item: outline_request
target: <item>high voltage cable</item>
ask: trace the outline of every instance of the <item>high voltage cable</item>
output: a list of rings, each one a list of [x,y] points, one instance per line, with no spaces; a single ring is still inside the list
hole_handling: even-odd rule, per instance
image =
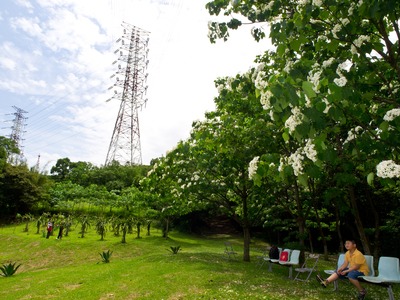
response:
[[[50,144],[48,144],[43,147],[42,147],[35,149],[29,151],[33,151],[32,152],[39,150],[44,149],[42,148],[47,147],[58,143],[71,138],[79,134],[81,134],[85,132],[87,130],[80,132],[65,138],[63,138],[63,139]],[[91,127],[87,127],[86,129],[92,129],[98,126],[97,123],[96,125]],[[109,121],[115,120],[113,119],[115,118],[111,119],[105,122],[111,122]],[[48,138],[47,136],[46,140]]]
[[[71,104],[71,102],[65,102],[63,105],[59,106],[53,110],[48,112],[47,114],[41,115],[41,117],[38,121],[31,123],[29,128],[31,128],[32,124],[35,125],[48,121],[42,117],[54,114],[58,111],[62,109],[66,106]],[[97,86],[94,86],[89,89],[84,91],[86,94],[95,88],[97,88]],[[71,93],[63,97],[58,100],[57,102],[71,95]],[[92,99],[88,99],[88,100],[82,103],[82,105],[92,101]],[[71,97],[74,98],[79,97],[79,95],[78,95],[74,96]],[[105,80],[104,80],[100,82],[102,83],[100,84],[105,83]],[[67,112],[64,112],[64,116],[66,113]],[[32,118],[32,117],[33,116],[29,117]],[[36,126],[32,127],[35,128],[35,127]]]
[[[111,108],[107,107],[105,109],[94,115],[91,117],[95,117],[104,113],[104,112],[108,112],[110,109]],[[59,128],[63,127],[62,128],[66,127],[66,125],[57,125],[53,127],[48,129],[49,131],[55,129]],[[41,133],[35,133],[37,134],[29,135],[30,140],[32,138],[34,138],[39,135],[41,135]],[[92,109],[94,109],[105,103],[99,103],[99,104],[93,107]],[[35,129],[37,130],[40,128]]]

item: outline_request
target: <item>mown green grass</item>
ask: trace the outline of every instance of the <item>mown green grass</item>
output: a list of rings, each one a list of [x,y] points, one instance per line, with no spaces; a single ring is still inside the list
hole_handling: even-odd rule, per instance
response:
[[[40,235],[35,234],[36,230],[31,225],[29,233],[23,232],[24,227],[22,223],[13,234],[14,226],[0,227],[0,263],[16,262],[23,264],[14,276],[6,278],[0,277],[0,299],[225,299],[356,299],[356,290],[353,286],[340,283],[341,292],[332,292],[333,286],[323,290],[315,281],[307,283],[304,287],[302,282],[282,279],[288,275],[288,268],[274,265],[272,273],[267,272],[267,265],[262,270],[255,268],[255,258],[266,245],[258,241],[251,246],[251,263],[241,261],[243,243],[241,237],[218,235],[202,237],[171,232],[169,240],[163,239],[159,230],[153,229],[150,236],[144,236],[140,239],[136,239],[136,234],[127,235],[127,244],[120,244],[121,237],[115,237],[110,231],[103,242],[92,227],[82,240],[76,228],[69,236],[60,241],[55,239],[56,235],[47,240]],[[226,261],[221,258],[225,241],[231,242],[235,250],[240,253],[237,261]],[[389,299],[385,288],[364,284],[369,292],[367,299]],[[109,264],[102,263],[99,253],[108,250],[114,251]],[[329,263],[320,259],[319,270],[333,268],[336,262],[332,259]],[[177,255],[173,255],[165,249],[179,245],[183,249]],[[394,285],[395,298],[400,296],[400,285]]]

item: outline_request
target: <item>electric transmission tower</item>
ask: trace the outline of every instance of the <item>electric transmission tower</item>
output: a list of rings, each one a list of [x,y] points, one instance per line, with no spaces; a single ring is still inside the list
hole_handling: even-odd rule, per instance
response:
[[[148,86],[144,86],[147,80],[148,73],[145,74],[148,64],[147,56],[149,51],[148,46],[150,32],[144,30],[123,22],[122,27],[124,28],[122,37],[117,40],[118,48],[114,53],[118,53],[119,57],[113,62],[113,66],[119,62],[117,72],[110,77],[112,78],[116,77],[116,83],[108,89],[110,90],[115,88],[113,96],[108,101],[116,99],[121,101],[119,111],[106,158],[105,165],[110,165],[113,161],[117,161],[122,165],[142,165],[142,159],[138,112],[139,108],[146,104],[148,99],[144,99]]]
[[[22,109],[15,106],[11,106],[16,110],[16,112],[12,114],[15,116],[13,122],[13,126],[11,126],[12,131],[10,137],[15,143],[16,147],[20,150],[19,159],[20,162],[23,162],[24,155],[23,154],[23,146],[21,145],[22,141],[22,136],[25,131],[23,130],[24,128],[27,124],[24,123],[27,118],[22,114],[29,113]],[[9,162],[13,164],[16,164],[18,159],[18,154],[14,154],[10,156]]]

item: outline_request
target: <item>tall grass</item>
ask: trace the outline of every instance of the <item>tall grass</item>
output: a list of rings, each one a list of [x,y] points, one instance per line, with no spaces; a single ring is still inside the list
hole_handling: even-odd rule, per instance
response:
[[[336,293],[329,289],[323,289],[314,281],[305,284],[282,279],[288,275],[288,268],[274,265],[272,273],[267,272],[267,265],[261,270],[255,267],[255,257],[261,253],[266,244],[259,241],[251,246],[251,263],[241,261],[240,256],[238,261],[228,261],[221,259],[225,241],[232,243],[234,250],[240,253],[244,250],[242,237],[222,235],[203,237],[170,232],[170,238],[166,241],[159,230],[153,229],[150,236],[145,236],[141,239],[136,239],[134,233],[127,236],[127,244],[121,244],[121,237],[116,237],[109,233],[104,241],[100,241],[100,237],[92,226],[85,238],[80,238],[79,229],[72,230],[69,236],[57,241],[54,236],[48,240],[32,232],[23,232],[24,225],[19,225],[13,234],[13,226],[0,227],[0,264],[15,262],[22,265],[16,274],[7,278],[0,278],[0,299],[43,299],[47,298],[58,299],[234,299],[356,299],[356,290],[352,285],[340,284],[342,292]],[[386,288],[364,284],[369,291],[367,299],[388,299]],[[99,253],[110,250],[114,252],[109,264],[96,264],[99,260]],[[184,249],[176,255],[169,254],[165,249],[179,245]],[[319,265],[320,270],[331,268],[337,263],[333,260],[329,262],[322,261]],[[394,285],[395,298],[399,297],[399,285]]]

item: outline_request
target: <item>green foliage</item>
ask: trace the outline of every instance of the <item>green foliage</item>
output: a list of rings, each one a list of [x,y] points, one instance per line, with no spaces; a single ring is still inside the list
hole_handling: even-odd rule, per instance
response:
[[[0,271],[3,273],[0,273],[1,276],[5,277],[9,277],[13,275],[18,269],[21,265],[21,264],[17,266],[16,267],[16,263],[13,264],[12,263],[6,264],[0,266]]]
[[[172,253],[173,254],[178,254],[178,253],[181,249],[182,251],[181,246],[171,246],[170,249],[165,249],[168,251]]]
[[[110,261],[111,256],[113,252],[112,250],[111,253],[109,249],[107,252],[103,252],[98,254],[101,256],[103,264],[104,263],[109,263]]]
[[[47,199],[46,186],[38,185],[36,181],[36,174],[28,171],[28,169],[24,166],[14,166],[6,164],[1,174],[0,172],[0,215],[5,216],[15,215],[18,212],[24,214],[29,213],[36,204],[43,200]]]

